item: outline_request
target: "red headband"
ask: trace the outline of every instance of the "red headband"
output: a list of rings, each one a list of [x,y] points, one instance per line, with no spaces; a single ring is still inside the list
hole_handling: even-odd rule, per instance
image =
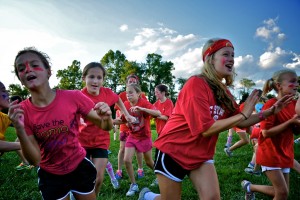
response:
[[[205,59],[206,57],[211,55],[220,49],[224,47],[230,47],[234,48],[232,44],[229,40],[223,39],[217,41],[207,49],[203,54],[203,62],[205,62]]]

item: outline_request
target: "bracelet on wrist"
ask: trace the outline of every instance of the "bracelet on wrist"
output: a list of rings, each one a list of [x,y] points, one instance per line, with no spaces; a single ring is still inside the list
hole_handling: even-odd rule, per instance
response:
[[[246,120],[249,118],[243,113],[241,111],[240,113],[245,119]]]
[[[260,111],[258,115],[258,116],[261,121],[267,118],[264,116],[262,111]]]

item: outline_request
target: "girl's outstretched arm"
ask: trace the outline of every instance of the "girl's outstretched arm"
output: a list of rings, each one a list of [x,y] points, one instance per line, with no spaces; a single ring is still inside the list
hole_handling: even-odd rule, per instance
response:
[[[162,113],[158,110],[145,108],[138,106],[134,106],[130,108],[132,111],[133,112],[137,111],[141,111],[147,113],[153,117],[159,117],[161,114]]]
[[[111,130],[113,126],[112,113],[110,107],[104,102],[99,102],[93,107],[95,108],[91,110],[86,117],[86,118],[92,122],[100,128],[107,131]]]
[[[116,103],[118,107],[119,107],[121,111],[124,115],[127,121],[130,122],[130,123],[135,121],[135,118],[129,114],[127,110],[124,105],[124,104],[121,99],[120,96],[118,100]]]

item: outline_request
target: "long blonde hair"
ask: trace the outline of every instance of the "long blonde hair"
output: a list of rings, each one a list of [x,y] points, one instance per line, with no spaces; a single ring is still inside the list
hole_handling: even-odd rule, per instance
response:
[[[219,80],[218,77],[217,73],[213,65],[211,64],[215,53],[212,54],[207,56],[204,60],[204,64],[200,76],[205,78],[205,79],[209,85],[213,92],[217,103],[219,105],[224,109],[228,109],[231,112],[235,112],[236,108],[233,102],[234,102],[234,98],[231,94],[227,92],[229,90],[226,88],[232,86],[234,79],[236,75],[234,71],[233,71],[232,75],[226,76],[224,79],[224,83]],[[216,42],[224,39],[215,38],[207,41],[203,48],[202,53],[203,54],[210,47]]]

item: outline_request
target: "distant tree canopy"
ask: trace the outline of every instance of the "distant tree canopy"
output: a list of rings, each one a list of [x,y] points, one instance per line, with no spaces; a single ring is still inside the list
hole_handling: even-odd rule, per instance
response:
[[[80,62],[76,60],[75,59],[72,63],[72,65],[67,67],[67,69],[59,70],[57,72],[56,77],[60,80],[58,85],[54,88],[66,89],[70,90],[77,89],[82,89],[83,85],[82,76],[82,71],[80,68]]]
[[[174,65],[171,61],[163,61],[161,55],[153,53],[147,55],[145,62],[139,63],[135,61],[131,61],[127,60],[125,55],[118,50],[116,51],[109,50],[99,62],[103,65],[107,72],[105,79],[104,86],[110,88],[117,93],[125,90],[126,77],[131,74],[135,74],[139,77],[142,90],[146,95],[151,103],[155,103],[156,99],[154,92],[155,87],[159,84],[165,84],[169,89],[170,97],[174,103],[177,98],[177,93],[175,90],[175,82],[179,87],[180,91],[187,80],[187,78],[178,77],[175,81],[175,77],[172,75],[172,71],[175,70]],[[84,85],[82,79],[81,61],[74,60],[71,65],[66,68],[67,69],[58,70],[56,76],[60,82],[53,88],[70,89],[82,89]],[[20,85],[16,84],[9,84],[10,95],[19,95],[24,99],[29,96],[28,90]],[[239,81],[243,88],[240,94],[248,93],[255,84],[251,79],[244,78]],[[300,83],[300,77],[298,77],[299,81]],[[298,90],[300,93],[300,88]]]
[[[18,84],[10,84],[8,87],[8,88],[10,92],[10,96],[16,96],[14,95],[20,96],[23,100],[29,97],[29,91],[24,87]]]
[[[250,89],[254,86],[257,85],[253,82],[254,81],[246,78],[242,78],[240,81],[241,86],[242,84],[243,90],[241,92],[242,95],[246,93],[249,93]]]

